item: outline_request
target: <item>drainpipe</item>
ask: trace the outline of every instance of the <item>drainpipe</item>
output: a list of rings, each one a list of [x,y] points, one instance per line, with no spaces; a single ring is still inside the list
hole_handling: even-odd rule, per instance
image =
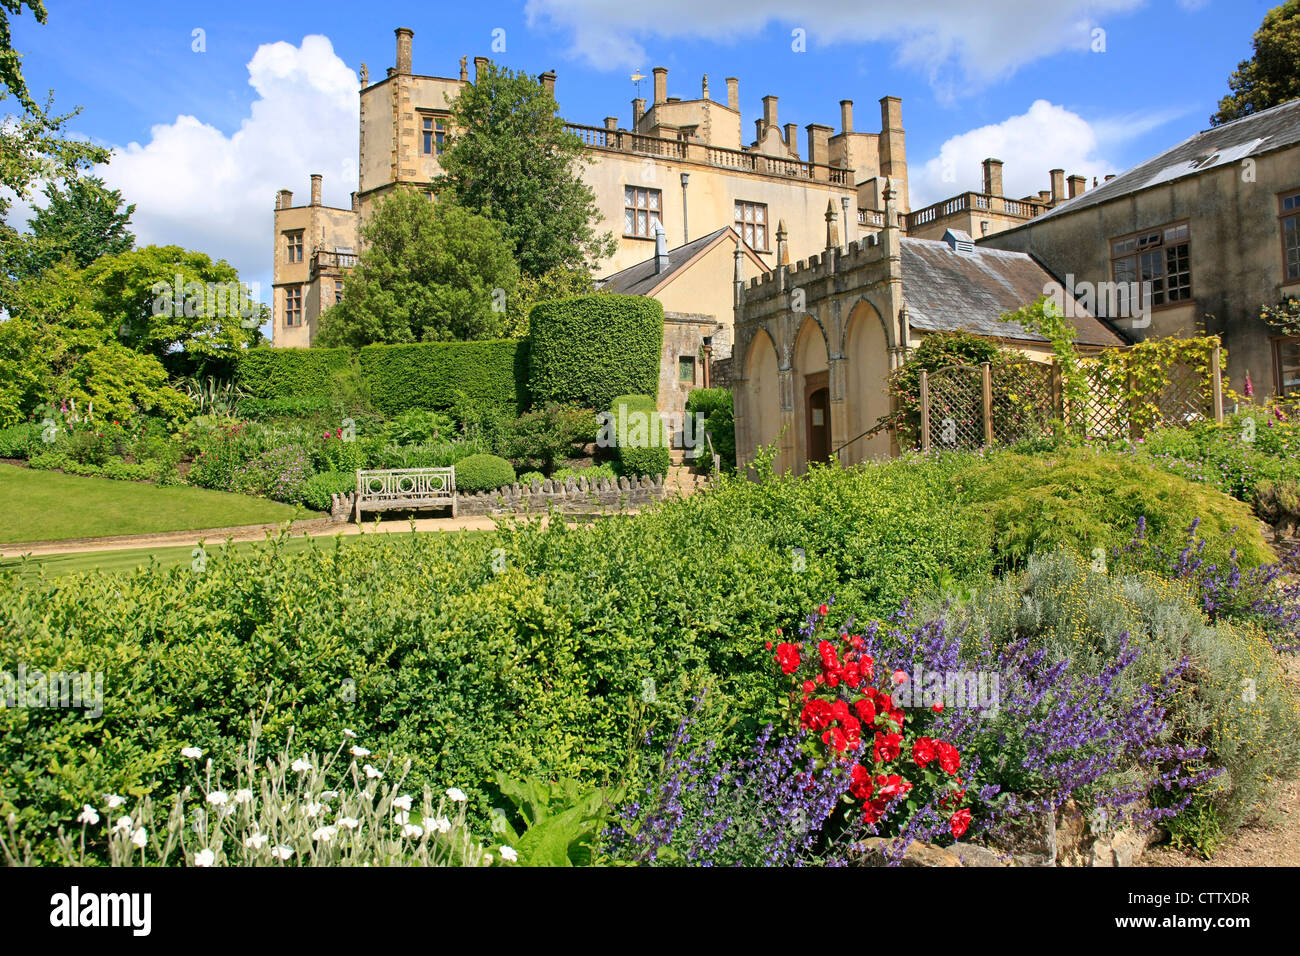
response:
[[[684,243],[689,242],[688,216],[687,213],[687,188],[690,174],[687,172],[681,172],[680,178],[682,189],[683,217],[683,235]]]

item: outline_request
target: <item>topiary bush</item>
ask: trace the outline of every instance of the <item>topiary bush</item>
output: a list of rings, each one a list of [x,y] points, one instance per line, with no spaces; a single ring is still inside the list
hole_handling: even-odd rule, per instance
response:
[[[671,438],[651,396],[645,395],[622,395],[615,397],[609,413],[610,418],[605,427],[603,439],[598,438],[598,443],[611,443],[616,451],[618,471],[621,475],[663,477],[667,475],[671,462],[669,442]]]
[[[515,479],[515,472],[509,461],[491,454],[475,454],[460,460],[455,466],[455,478],[457,490],[470,492],[494,490],[512,484]]]
[[[534,306],[530,314],[530,384],[534,400],[597,409],[609,408],[614,397],[625,392],[657,396],[664,327],[663,305],[648,297],[601,294],[545,302]]]
[[[308,478],[302,487],[301,498],[303,504],[316,511],[327,512],[332,508],[332,494],[344,494],[355,491],[357,482],[355,472],[326,471],[315,474]]]

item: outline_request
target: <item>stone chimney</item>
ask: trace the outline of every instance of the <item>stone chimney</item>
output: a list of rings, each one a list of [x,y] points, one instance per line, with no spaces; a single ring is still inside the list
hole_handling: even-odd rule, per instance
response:
[[[474,58],[475,77],[474,81],[476,85],[485,73],[486,68],[490,61],[487,57],[478,56]]]
[[[821,124],[809,124],[806,128],[806,134],[808,150],[807,161],[811,163],[825,165],[829,163],[829,140],[833,131],[831,127]]]
[[[351,209],[354,213],[359,211],[359,198],[357,192],[353,191],[351,194]]]
[[[1001,160],[989,157],[982,162],[983,172],[983,178],[982,189],[985,194],[993,196],[1003,196],[1003,164]]]
[[[1085,176],[1076,174],[1069,177],[1067,181],[1069,198],[1074,198],[1086,191],[1087,185],[1087,180]]]
[[[767,95],[762,98],[763,110],[763,123],[764,127],[778,127],[778,97],[773,95]]]
[[[312,174],[310,178],[311,182],[311,206],[320,206],[322,198],[322,174]]]
[[[784,127],[784,132],[783,137],[788,148],[792,150],[797,150],[797,125],[793,123],[787,123]]]
[[[400,74],[410,74],[412,70],[412,52],[413,30],[403,27],[395,29],[396,41],[396,72]]]
[[[656,105],[666,102],[667,98],[667,79],[668,69],[664,67],[655,67],[652,71],[653,75],[654,103]]]
[[[849,133],[853,132],[853,101],[848,99],[840,100],[841,116],[841,133]]]
[[[554,99],[555,93],[555,85],[557,74],[552,69],[540,74],[539,80],[541,84]]]
[[[1052,169],[1050,172],[1050,201],[1054,205],[1062,201],[1065,197],[1065,175],[1063,169]]]
[[[282,189],[277,192],[277,198],[276,209],[286,209],[292,207],[293,192],[288,189]]]
[[[632,101],[632,131],[637,130],[646,108],[646,102],[644,98],[634,98]]]
[[[901,99],[893,95],[880,98],[881,116],[881,131],[878,143],[878,152],[880,163],[880,174],[894,182],[893,188],[900,211],[907,212],[910,208],[907,183],[908,178],[904,131],[901,114]]]
[[[729,77],[725,80],[727,88],[727,103],[728,107],[739,112],[738,78],[733,77]]]
[[[661,222],[656,221],[654,227],[655,249],[655,263],[654,270],[655,274],[660,274],[668,269],[669,263],[666,234]]]
[[[604,118],[604,125],[606,130],[611,131],[617,131],[617,116],[608,116]]]

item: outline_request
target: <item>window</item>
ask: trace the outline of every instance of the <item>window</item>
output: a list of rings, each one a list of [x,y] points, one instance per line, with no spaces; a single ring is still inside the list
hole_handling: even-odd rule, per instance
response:
[[[445,117],[424,115],[422,119],[422,150],[425,155],[443,155],[447,130]]]
[[[1287,280],[1300,279],[1300,191],[1280,198],[1284,261],[1284,275]]]
[[[335,304],[343,302],[344,292],[344,285],[343,280],[337,278],[334,282],[334,300]]]
[[[285,326],[297,326],[302,324],[302,290],[300,286],[286,287],[285,294]]]
[[[1273,341],[1273,352],[1276,382],[1279,393],[1285,396],[1300,393],[1300,339],[1281,339]]]
[[[735,229],[751,248],[758,251],[768,251],[767,205],[738,201],[735,204]]]
[[[1115,240],[1111,244],[1112,278],[1117,283],[1141,283],[1144,290],[1150,289],[1150,306],[1161,306],[1191,299],[1189,240],[1189,226],[1185,223],[1147,230],[1140,234]]]
[[[625,187],[625,209],[624,234],[630,236],[653,237],[655,224],[660,222],[661,198],[661,190],[635,187]]]
[[[286,233],[287,247],[287,262],[299,262],[303,261],[303,231]]]
[[[686,384],[694,384],[695,380],[695,359],[691,356],[679,356],[678,363],[679,382]]]

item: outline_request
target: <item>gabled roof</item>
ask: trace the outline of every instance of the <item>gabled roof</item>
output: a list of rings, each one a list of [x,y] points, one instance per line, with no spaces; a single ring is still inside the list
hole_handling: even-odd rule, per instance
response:
[[[950,241],[900,238],[900,248],[903,294],[911,327],[921,331],[946,331],[963,330],[998,338],[1043,342],[1046,338],[1015,323],[1002,322],[1000,316],[1031,303],[1044,294],[1044,286],[1055,278],[1028,254],[979,246],[974,248],[959,240],[967,234],[950,231]],[[1077,343],[1095,346],[1120,346],[1127,343],[1112,327],[1077,305],[1071,320],[1077,330]]]
[[[1015,228],[1029,228],[1046,219],[1081,210],[1149,188],[1275,150],[1300,143],[1300,98],[1226,124],[1200,132],[1143,163]]]
[[[746,255],[757,264],[762,271],[770,271],[768,267],[749,246],[741,241],[733,226],[726,226],[668,251],[668,266],[656,274],[654,256],[626,268],[600,281],[600,288],[616,293],[634,295],[652,295],[693,262],[711,250],[718,244],[725,241],[739,242]]]

